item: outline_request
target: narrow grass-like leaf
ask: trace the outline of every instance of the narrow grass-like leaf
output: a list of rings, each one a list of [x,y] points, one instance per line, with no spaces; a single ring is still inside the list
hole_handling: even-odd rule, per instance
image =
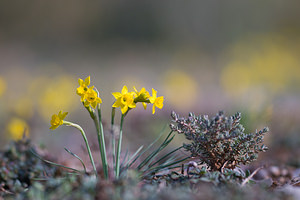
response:
[[[157,173],[159,171],[167,169],[176,168],[178,166],[175,167],[173,166],[172,165],[174,165],[184,161],[190,158],[191,157],[185,157],[185,158],[178,160],[175,161],[167,164],[156,167],[150,168],[143,172],[150,171],[148,172],[143,176],[146,176],[150,174]],[[178,165],[179,168],[181,166],[179,165]],[[169,168],[171,166],[172,166],[173,167]]]
[[[85,165],[81,158],[77,155],[66,148],[64,148],[66,152],[67,152],[71,155],[78,159],[81,163],[84,169],[84,172],[87,173]]]
[[[142,150],[143,146],[141,146],[132,156],[128,156],[127,162],[123,165],[122,163],[121,170],[122,171],[124,171],[125,169],[125,171],[129,169],[129,164],[131,161],[132,160],[133,160],[136,155]]]
[[[128,166],[129,164],[137,155],[143,148],[145,146],[141,145],[143,146],[139,146],[141,147],[131,156],[130,157],[126,163],[125,166]]]
[[[162,149],[163,149],[172,141],[175,136],[174,134],[169,140],[170,135],[174,132],[172,131],[170,131],[170,132],[162,144],[154,151],[143,160],[137,168],[139,170],[145,166],[146,164],[154,159]]]
[[[138,165],[137,169],[139,170],[148,163],[151,159],[152,158],[159,152],[162,147],[167,142],[165,141],[169,138],[173,131],[170,131],[170,132],[162,144],[154,151],[150,154]]]
[[[123,159],[121,164],[120,165],[121,167],[125,165],[124,164],[128,156],[128,153],[129,151],[127,147],[124,158]]]
[[[172,154],[176,152],[182,148],[184,147],[182,146],[180,147],[179,147],[168,153],[155,162],[153,164],[149,165],[149,169],[150,168],[160,162],[165,159]]]
[[[157,149],[147,162],[144,166],[145,169],[146,167],[146,169],[150,167],[148,166],[152,164],[151,163],[159,154],[171,141],[173,138],[172,138],[164,144],[161,145],[160,148]]]
[[[138,158],[146,152],[160,139],[163,134],[166,127],[167,126],[165,126],[156,139],[149,145],[148,146],[148,147],[143,150],[132,162],[128,165],[128,169],[129,168],[135,163]]]
[[[191,157],[186,157],[179,160],[173,158],[175,158],[174,156],[168,160],[163,164],[158,166],[146,169],[144,172],[149,171],[158,171],[162,169],[164,169],[171,166],[181,162],[188,159],[189,158]]]
[[[141,176],[141,179],[144,179],[150,176],[152,179],[153,177],[153,173],[155,172],[148,172],[148,173]],[[164,170],[168,170],[176,168],[179,168],[183,166],[181,165],[175,165],[175,166],[164,168]],[[158,174],[157,176],[159,176]]]
[[[32,148],[30,150],[33,155],[34,155],[41,160],[49,164],[60,167],[71,170],[75,171],[79,173],[82,173],[82,171],[72,168],[56,163],[52,162],[48,160],[46,160],[41,157],[36,153],[35,152]]]
[[[152,169],[157,167],[158,168],[164,167],[165,166],[177,160],[176,157],[177,156],[171,156],[170,158],[165,161],[166,162],[159,164],[161,165],[157,165],[151,168],[149,166],[145,167],[145,169],[141,171],[145,172],[149,170],[153,170]]]

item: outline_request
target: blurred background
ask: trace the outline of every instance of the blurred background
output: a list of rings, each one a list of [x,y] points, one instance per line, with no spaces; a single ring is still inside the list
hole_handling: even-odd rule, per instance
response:
[[[124,126],[124,149],[135,150],[141,145],[147,145],[163,130],[168,131],[168,125],[171,121],[170,114],[172,110],[186,116],[189,112],[212,115],[223,109],[228,116],[241,111],[246,132],[253,132],[266,126],[270,127],[270,132],[266,138],[266,143],[270,150],[264,155],[274,161],[288,162],[292,165],[300,166],[300,139],[299,135],[300,109],[300,2],[279,0],[227,1],[216,0],[210,1],[106,1],[96,2],[51,0],[53,1],[0,1],[0,122],[1,128],[0,143],[2,147],[10,141],[21,138],[24,132],[35,144],[43,146],[53,154],[68,157],[67,153],[61,153],[65,146],[80,155],[82,151],[83,141],[78,131],[68,127],[60,127],[54,131],[49,131],[51,115],[61,110],[69,112],[67,120],[80,124],[86,131],[92,142],[96,136],[93,124],[76,93],[79,78],[91,77],[91,84],[97,87],[103,100],[102,109],[107,138],[109,142],[110,113],[114,98],[110,93],[120,91],[124,83],[130,88],[136,86],[138,90],[144,87],[150,91],[154,87],[158,92],[158,96],[165,96],[164,108],[152,116],[150,105],[145,112],[141,105],[129,113]],[[175,146],[184,142],[184,136],[177,136]]]

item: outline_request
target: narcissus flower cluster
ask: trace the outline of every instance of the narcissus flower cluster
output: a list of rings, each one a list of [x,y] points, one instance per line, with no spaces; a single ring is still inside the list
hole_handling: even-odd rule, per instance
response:
[[[76,89],[78,90],[76,91],[79,96],[81,96],[81,100],[84,104],[85,107],[89,107],[90,106],[94,108],[95,109],[97,105],[102,103],[102,101],[100,97],[98,97],[98,93],[94,90],[94,86],[90,87],[91,88],[87,87],[90,85],[90,76],[88,76],[83,82],[83,80],[79,78],[78,82],[80,86]]]
[[[150,96],[149,92],[144,88],[143,88],[139,91],[134,87],[133,86],[134,92],[129,92],[127,87],[128,86],[124,85],[121,92],[115,92],[111,94],[116,98],[116,100],[112,107],[120,107],[122,114],[124,114],[130,109],[135,108],[137,103],[140,102],[142,103],[144,108],[146,109],[148,103],[149,103],[153,104],[152,113],[153,115],[155,112],[155,107],[162,109],[163,105],[164,98],[163,96],[157,97],[157,91],[152,88],[152,96]]]
[[[120,174],[121,165],[120,160],[121,154],[122,138],[123,122],[126,115],[129,110],[135,108],[137,103],[141,102],[145,110],[148,104],[153,104],[152,111],[153,115],[155,112],[155,107],[162,109],[164,100],[164,96],[157,97],[157,91],[152,88],[152,97],[150,94],[144,87],[139,91],[133,86],[134,91],[129,91],[125,84],[120,92],[113,92],[112,94],[116,100],[112,106],[111,119],[111,126],[114,127],[115,109],[116,107],[120,107],[122,113],[120,123],[120,130],[119,134],[117,147],[116,148],[115,138],[113,134],[112,137],[113,161],[113,166],[115,178],[119,178]],[[90,75],[84,80],[79,78],[78,82],[79,86],[75,92],[79,95],[82,103],[89,113],[95,125],[97,133],[99,147],[103,173],[105,179],[109,179],[109,165],[107,159],[104,134],[102,120],[101,109],[100,105],[102,102],[97,89],[93,86],[89,87],[90,83]],[[58,114],[54,114],[51,119],[50,123],[51,125],[50,129],[54,130],[61,125],[71,126],[78,129],[81,133],[86,144],[91,163],[93,167],[95,175],[98,175],[94,160],[90,149],[86,135],[83,129],[77,124],[68,121],[64,121],[64,119],[68,113],[60,111]],[[97,108],[97,112],[93,109]]]

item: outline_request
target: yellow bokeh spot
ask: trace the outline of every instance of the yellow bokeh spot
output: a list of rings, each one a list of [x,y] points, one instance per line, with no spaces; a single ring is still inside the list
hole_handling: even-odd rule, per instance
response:
[[[6,84],[5,80],[1,77],[0,78],[0,97],[3,95],[6,89]]]
[[[10,138],[17,140],[22,139],[24,134],[28,137],[29,135],[29,127],[27,123],[22,119],[18,118],[12,118],[9,122],[7,126],[7,131],[9,134]]]
[[[221,79],[221,83],[226,92],[231,95],[246,95],[253,90],[261,90],[268,91],[268,94],[277,94],[291,88],[295,88],[296,85],[300,83],[300,62],[299,58],[295,53],[291,45],[289,45],[286,38],[272,35],[266,35],[264,36],[256,36],[240,41],[235,45],[232,48],[229,52],[229,61],[222,72]]]
[[[76,92],[77,83],[75,78],[67,76],[63,76],[52,80],[50,80],[43,84],[44,86],[42,90],[38,90],[39,95],[37,96],[38,106],[38,111],[46,122],[48,122],[50,116],[52,115],[53,111],[62,110],[66,110],[71,111],[75,110],[78,105],[78,101],[76,101],[77,97]]]
[[[251,81],[250,76],[247,76],[248,73],[249,75],[249,69],[245,67],[243,67],[240,63],[236,62],[235,63],[231,63],[231,65],[227,66],[223,72],[221,79],[222,85],[225,89],[226,91],[233,92],[238,95],[243,93],[245,90],[245,88],[249,88],[251,85]]]
[[[164,94],[166,101],[176,107],[176,109],[188,109],[192,108],[199,98],[199,89],[197,83],[197,81],[190,75],[184,71],[182,70],[170,70],[165,73],[165,74],[163,78],[164,82]]]

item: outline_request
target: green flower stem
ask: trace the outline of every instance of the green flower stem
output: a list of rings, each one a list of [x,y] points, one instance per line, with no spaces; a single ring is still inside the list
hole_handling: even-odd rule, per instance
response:
[[[122,136],[122,131],[124,118],[126,114],[127,113],[123,114],[122,113],[120,125],[120,130],[118,142],[117,152],[116,159],[116,178],[119,178],[120,172],[120,156],[121,152]]]
[[[63,123],[64,125],[71,126],[78,129],[81,133],[85,142],[86,146],[86,148],[87,148],[91,163],[92,164],[95,175],[97,176],[97,172],[93,157],[90,149],[86,135],[83,129],[77,124],[67,121],[63,121]]]
[[[105,142],[104,135],[103,126],[102,122],[101,111],[100,104],[98,104],[98,115],[100,132],[98,131],[97,130],[98,135],[99,147],[100,147],[102,162],[104,173],[105,179],[108,179],[108,167],[107,158]],[[101,146],[100,144],[101,142]]]
[[[116,160],[114,159],[116,159],[115,154],[116,153],[115,150],[115,141],[114,126],[115,110],[117,108],[113,107],[112,106],[111,117],[111,127],[112,143],[112,149],[113,163],[114,173],[116,169],[115,164]]]
[[[137,98],[135,98],[134,101],[134,103],[142,102],[145,103],[151,103],[149,99]]]
[[[102,133],[101,135],[101,130],[99,120],[98,122],[97,117],[94,111],[90,107],[86,107],[86,108],[90,114],[90,115],[94,122],[96,129],[98,139],[98,143],[100,151],[100,155],[102,163],[103,170],[105,178],[106,180],[108,177],[108,169],[106,156],[105,149],[105,144],[103,134],[103,127],[102,129]],[[103,140],[104,146],[102,143]],[[102,123],[101,124],[102,126]]]

